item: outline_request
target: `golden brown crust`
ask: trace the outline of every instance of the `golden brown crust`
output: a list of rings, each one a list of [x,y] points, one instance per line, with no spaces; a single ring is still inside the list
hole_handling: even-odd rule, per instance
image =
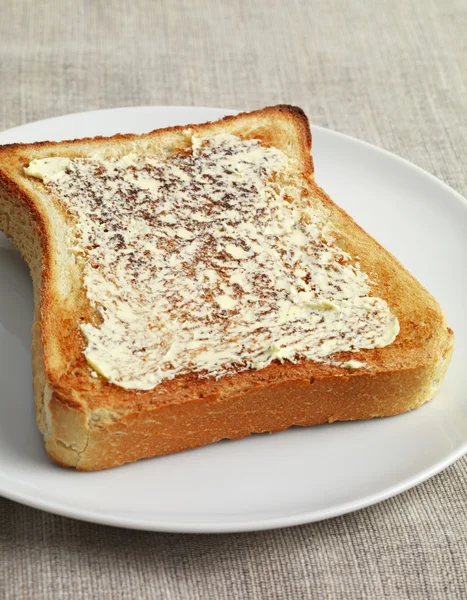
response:
[[[449,350],[437,364],[429,364],[419,368],[375,373],[362,378],[349,373],[337,377],[333,375],[316,378],[291,378],[285,381],[256,386],[244,393],[222,398],[215,395],[177,405],[175,414],[173,405],[131,411],[120,419],[101,418],[90,427],[85,451],[76,454],[73,466],[84,471],[108,468],[143,458],[166,454],[197,447],[223,439],[238,439],[254,433],[282,431],[292,425],[305,426],[336,421],[355,420],[394,415],[416,408],[431,398],[434,393],[433,383],[435,379],[442,379],[450,357]],[[56,454],[48,447],[51,457],[63,463],[63,448]]]
[[[340,245],[359,261],[374,282],[373,292],[387,301],[400,322],[401,330],[395,342],[386,348],[341,354],[338,359],[352,358],[366,362],[369,368],[351,372],[339,367],[305,361],[295,365],[274,363],[259,371],[249,371],[216,380],[187,375],[163,383],[153,390],[141,392],[128,390],[109,384],[102,378],[93,379],[82,353],[83,341],[76,326],[79,317],[89,317],[90,310],[79,284],[79,266],[69,264],[70,256],[59,257],[62,248],[56,237],[59,226],[66,228],[66,215],[51,215],[50,208],[39,201],[40,184],[24,176],[23,168],[31,159],[57,155],[77,157],[101,150],[117,156],[131,152],[159,152],[163,146],[170,154],[186,147],[186,126],[168,128],[140,136],[127,135],[60,142],[10,145],[0,148],[0,213],[7,210],[11,224],[6,231],[31,263],[23,236],[14,225],[25,214],[30,219],[26,234],[40,245],[42,260],[31,267],[37,293],[36,302],[40,327],[36,326],[33,351],[36,405],[39,425],[46,437],[46,448],[52,458],[62,464],[85,470],[105,468],[141,458],[198,446],[226,437],[234,439],[254,432],[279,430],[291,426],[396,414],[415,407],[433,396],[444,375],[452,349],[453,338],[438,303],[394,258],[367,234],[314,183],[310,131],[307,118],[299,108],[278,106],[226,118],[214,123],[188,126],[193,133],[212,135],[221,131],[258,138],[296,158],[308,180],[311,194],[330,209]],[[65,295],[59,288],[62,259],[74,273]]]

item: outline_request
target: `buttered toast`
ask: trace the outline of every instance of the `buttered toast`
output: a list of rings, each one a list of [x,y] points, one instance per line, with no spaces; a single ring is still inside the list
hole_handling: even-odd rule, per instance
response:
[[[32,334],[33,376],[37,420],[49,456],[58,463],[82,470],[95,470],[260,432],[277,432],[291,426],[394,415],[417,407],[433,397],[444,377],[453,348],[453,335],[436,300],[390,255],[325,194],[314,182],[310,128],[305,114],[296,107],[277,106],[200,125],[167,128],[142,135],[121,135],[56,143],[16,144],[0,147],[0,226],[27,260],[34,282],[35,316]]]

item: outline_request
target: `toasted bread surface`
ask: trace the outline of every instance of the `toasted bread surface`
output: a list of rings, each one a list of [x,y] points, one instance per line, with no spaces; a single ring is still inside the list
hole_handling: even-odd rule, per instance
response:
[[[310,131],[307,119],[300,109],[280,105],[210,123],[159,130],[141,136],[127,135],[53,143],[19,144],[0,147],[0,225],[29,263],[34,283],[35,321],[33,328],[33,356],[34,390],[38,425],[44,435],[47,451],[56,462],[83,470],[97,470],[148,457],[200,446],[225,438],[236,439],[255,432],[278,431],[291,426],[394,415],[416,407],[434,396],[446,372],[453,346],[453,335],[436,300],[405,270],[399,262],[367,234],[314,183]],[[207,138],[222,132],[261,140],[263,144],[276,147],[298,162],[314,202],[321,203],[329,209],[337,244],[357,260],[372,282],[372,293],[386,301],[400,322],[400,333],[390,346],[338,355],[339,362],[352,359],[365,362],[368,368],[351,371],[336,365],[303,360],[295,364],[275,362],[262,369],[245,371],[220,378],[201,378],[194,374],[182,375],[162,383],[152,390],[136,391],[110,384],[102,377],[92,377],[83,353],[85,342],[78,326],[80,319],[89,320],[95,316],[82,287],[82,267],[67,244],[65,232],[70,225],[68,214],[51,203],[40,181],[25,175],[24,170],[31,160],[56,156],[75,158],[86,157],[98,151],[118,158],[127,154],[171,156],[187,149],[187,130]]]

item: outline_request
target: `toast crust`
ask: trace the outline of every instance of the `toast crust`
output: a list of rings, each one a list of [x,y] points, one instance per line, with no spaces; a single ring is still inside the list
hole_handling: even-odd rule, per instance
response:
[[[47,453],[58,463],[84,470],[97,470],[148,457],[200,446],[223,438],[236,439],[255,432],[278,431],[293,425],[308,425],[341,420],[351,420],[393,415],[415,408],[434,396],[444,376],[452,353],[453,335],[437,302],[402,266],[399,262],[366,233],[314,183],[310,132],[307,118],[299,108],[278,106],[225,118],[214,123],[168,128],[139,136],[130,134],[70,141],[12,145],[0,147],[0,226],[20,250],[31,268],[35,298],[35,322],[33,328],[33,356],[34,388],[38,426],[45,435]],[[216,380],[189,375],[179,376],[148,391],[127,390],[91,376],[83,354],[84,344],[76,319],[90,317],[90,310],[80,286],[80,266],[71,256],[60,233],[66,229],[66,214],[53,213],[39,198],[40,184],[24,175],[23,169],[32,159],[53,156],[85,156],[100,150],[118,157],[131,152],[178,152],[187,146],[186,129],[197,135],[211,136],[224,131],[247,138],[260,138],[264,144],[275,146],[299,162],[314,197],[330,209],[338,246],[356,258],[373,283],[373,293],[387,302],[400,323],[400,332],[394,343],[383,348],[339,354],[338,361],[353,359],[365,362],[370,368],[352,371],[336,366],[304,360],[296,364],[276,362],[261,370],[246,371]]]

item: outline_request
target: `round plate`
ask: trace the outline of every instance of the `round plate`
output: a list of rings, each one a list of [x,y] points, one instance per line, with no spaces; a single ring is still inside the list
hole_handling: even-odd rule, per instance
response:
[[[461,196],[429,174],[403,160],[363,142],[315,126],[312,136],[317,182],[371,234],[387,248],[438,298],[456,335],[456,348],[446,380],[434,401],[409,414],[365,422],[337,423],[307,428],[293,428],[277,435],[258,435],[236,442],[225,441],[203,448],[161,458],[145,460],[105,472],[80,473],[58,467],[47,459],[40,433],[36,430],[31,383],[30,330],[33,311],[32,290],[27,267],[2,235],[0,242],[0,494],[20,502],[69,517],[125,527],[178,532],[226,532],[266,529],[316,521],[365,507],[406,490],[445,468],[467,450],[467,370],[465,366],[467,331],[465,312],[467,297],[467,203]],[[194,123],[215,119],[234,111],[187,107],[142,107],[100,111],[64,116],[22,126],[0,134],[0,143],[71,138],[127,132],[142,132],[169,125]]]

